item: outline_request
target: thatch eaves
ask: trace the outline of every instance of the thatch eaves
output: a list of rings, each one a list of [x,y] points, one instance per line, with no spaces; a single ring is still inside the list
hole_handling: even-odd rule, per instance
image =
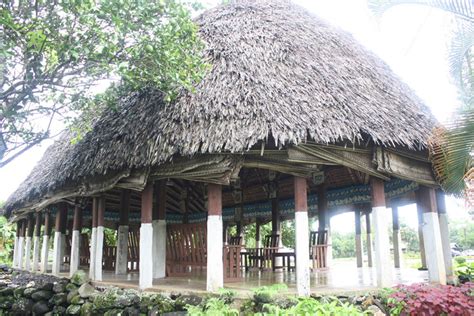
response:
[[[234,3],[209,10],[197,18],[200,36],[206,44],[204,53],[212,67],[193,93],[183,92],[174,104],[165,104],[159,92],[148,90],[136,93],[123,100],[117,110],[106,112],[80,143],[71,146],[66,137],[50,149],[32,174],[8,200],[6,208],[11,211],[33,198],[40,199],[42,195],[51,194],[61,186],[84,183],[89,179],[119,172],[147,169],[169,160],[174,156],[191,156],[199,153],[244,152],[259,142],[273,139],[277,147],[295,145],[309,140],[325,144],[346,140],[353,143],[368,142],[388,146],[401,146],[413,149],[423,148],[436,122],[428,109],[406,84],[401,81],[382,60],[363,47],[350,35],[328,24],[301,8],[288,2]]]

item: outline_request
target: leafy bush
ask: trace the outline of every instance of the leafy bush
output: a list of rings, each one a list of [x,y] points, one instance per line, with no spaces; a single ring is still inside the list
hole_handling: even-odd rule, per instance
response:
[[[203,316],[207,315],[212,316],[224,315],[225,316],[238,316],[239,312],[237,309],[231,308],[229,303],[222,299],[218,297],[212,297],[205,300],[200,304],[196,306],[188,305],[186,307],[188,314],[192,316]]]
[[[474,283],[467,283],[459,287],[443,285],[436,286],[424,284],[400,285],[394,288],[392,293],[385,293],[385,299],[383,300],[386,304],[391,315],[471,315],[472,310],[474,310]]]
[[[280,316],[301,315],[314,315],[318,316],[329,315],[345,315],[349,316],[356,315],[370,315],[370,312],[366,311],[364,312],[355,306],[349,303],[343,303],[336,298],[332,298],[328,301],[319,301],[313,298],[299,298],[297,304],[287,309],[283,309],[277,306],[271,305],[266,306],[268,314]]]
[[[457,264],[462,264],[466,262],[466,258],[461,256],[458,256],[454,258],[454,260],[456,263]]]
[[[455,268],[455,273],[458,278],[460,283],[473,282],[474,282],[474,262],[468,262],[464,261],[463,263],[459,263]]]
[[[12,250],[13,252],[15,233],[16,231],[13,225],[10,225],[5,217],[0,216],[0,263],[10,264],[12,260]]]

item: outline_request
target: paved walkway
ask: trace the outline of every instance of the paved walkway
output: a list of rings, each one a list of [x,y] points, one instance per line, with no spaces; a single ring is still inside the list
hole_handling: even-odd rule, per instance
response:
[[[365,292],[377,289],[375,275],[375,268],[357,268],[354,261],[335,261],[330,269],[324,271],[311,273],[311,292],[315,294],[335,294]],[[239,281],[225,282],[225,287],[234,290],[241,297],[246,296],[252,292],[257,287],[279,283],[286,283],[289,293],[296,293],[296,274],[293,272],[279,271],[275,272],[267,271],[261,272],[253,271],[244,274],[243,278]],[[170,277],[163,279],[157,279],[153,281],[153,288],[147,290],[161,292],[200,293],[205,292],[206,284],[206,277],[205,273],[200,273],[181,277]],[[139,276],[138,272],[125,275],[116,275],[111,272],[104,271],[102,282],[96,282],[97,285],[113,285],[126,288],[138,288],[138,280]],[[428,272],[414,269],[393,269],[394,278],[394,284],[408,284],[428,281]]]

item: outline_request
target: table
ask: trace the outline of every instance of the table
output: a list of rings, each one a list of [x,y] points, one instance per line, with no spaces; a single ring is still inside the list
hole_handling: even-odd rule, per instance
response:
[[[276,252],[272,254],[272,268],[274,272],[276,268],[280,268],[284,269],[286,267],[288,271],[295,270],[296,264],[296,259],[295,252]],[[282,259],[282,265],[280,266],[276,266],[276,258],[278,258],[279,257],[283,258]],[[291,258],[293,258],[293,264],[292,266]]]

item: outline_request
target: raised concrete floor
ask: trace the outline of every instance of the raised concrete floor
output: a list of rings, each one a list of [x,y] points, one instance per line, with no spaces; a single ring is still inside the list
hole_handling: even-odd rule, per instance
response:
[[[310,273],[311,293],[318,294],[336,294],[365,292],[377,289],[377,283],[375,277],[376,273],[375,268],[357,268],[354,261],[348,262],[335,262],[332,268],[324,271]],[[263,286],[279,283],[285,283],[288,287],[288,293],[293,294],[297,294],[296,283],[296,275],[294,272],[280,271],[275,272],[269,271],[257,272],[259,271],[251,271],[244,274],[243,278],[237,281],[229,281],[224,283],[224,287],[236,291],[238,297],[244,297],[251,293],[253,289]],[[170,277],[162,279],[154,279],[152,288],[146,290],[151,291],[170,293],[172,292],[187,293],[204,293],[206,289],[206,274],[196,272],[186,276],[174,277]],[[113,286],[138,289],[139,272],[129,273],[126,275],[117,275],[112,271],[104,271],[102,282],[94,282],[99,286]],[[394,273],[393,284],[407,284],[423,282],[428,282],[428,272],[407,268],[405,269],[393,269]],[[67,276],[66,272],[63,276]]]

